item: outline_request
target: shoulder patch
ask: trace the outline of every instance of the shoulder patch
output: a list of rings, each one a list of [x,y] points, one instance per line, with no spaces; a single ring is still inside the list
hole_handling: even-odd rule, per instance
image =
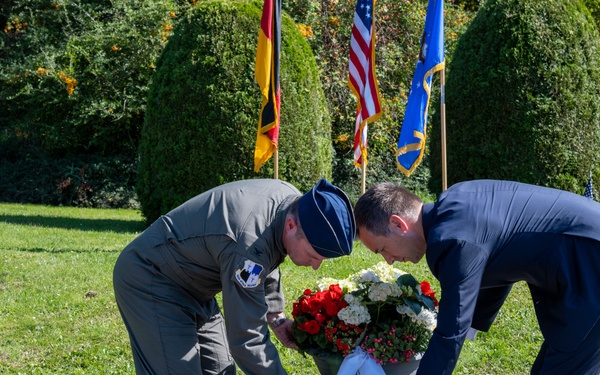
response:
[[[254,262],[249,260],[245,260],[243,268],[237,270],[235,274],[236,279],[242,287],[247,288],[253,288],[259,285],[261,281],[260,275],[264,268],[263,266]]]

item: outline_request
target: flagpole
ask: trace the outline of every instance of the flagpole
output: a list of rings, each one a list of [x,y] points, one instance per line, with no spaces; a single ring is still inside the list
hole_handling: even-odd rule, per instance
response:
[[[361,165],[361,194],[364,194],[366,189],[366,164],[363,155],[363,159]]]
[[[445,68],[440,71],[440,83],[441,93],[440,91],[441,101],[440,107],[441,113],[441,145],[442,179],[442,191],[445,191],[447,189],[446,152],[446,128],[445,105]]]
[[[278,179],[278,147],[277,147],[274,152],[274,156],[273,154],[274,160],[274,179]]]

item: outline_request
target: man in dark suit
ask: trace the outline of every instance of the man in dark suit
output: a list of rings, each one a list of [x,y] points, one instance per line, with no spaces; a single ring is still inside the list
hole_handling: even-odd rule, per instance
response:
[[[438,324],[419,367],[418,375],[452,374],[466,335],[473,330],[488,331],[514,282],[523,281],[528,283],[544,340],[530,374],[559,375],[600,375],[600,204],[588,198],[564,191],[508,181],[481,180],[459,183],[442,193],[435,203],[423,203],[420,198],[400,185],[391,183],[380,183],[370,188],[355,204],[357,235],[363,244],[391,264],[396,261],[417,263],[424,255],[432,272],[440,281],[442,297],[439,306]]]

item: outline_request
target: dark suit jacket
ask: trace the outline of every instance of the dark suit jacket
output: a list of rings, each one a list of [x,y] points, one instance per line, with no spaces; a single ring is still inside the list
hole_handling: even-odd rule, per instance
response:
[[[426,258],[431,271],[440,280],[442,298],[439,307],[438,324],[421,363],[418,374],[451,374],[470,326],[485,331],[489,329],[513,284],[518,281],[525,281],[529,285],[542,334],[549,345],[560,351],[575,350],[600,317],[600,204],[582,196],[559,190],[506,181],[481,180],[456,184],[440,195],[437,202],[424,204],[423,223],[427,243]]]

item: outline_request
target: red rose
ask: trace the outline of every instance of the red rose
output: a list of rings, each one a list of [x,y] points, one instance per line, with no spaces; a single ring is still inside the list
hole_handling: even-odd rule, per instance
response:
[[[302,311],[300,305],[300,303],[296,302],[293,303],[292,316],[295,318],[301,315]]]
[[[322,301],[315,295],[316,296],[312,298],[308,301],[308,305],[307,308],[308,308],[307,312],[310,312],[311,315],[314,316],[321,310],[322,306]]]
[[[324,315],[320,313],[317,313],[315,317],[315,320],[319,323],[323,324],[327,319],[327,316]]]
[[[320,330],[320,326],[318,322],[315,320],[311,320],[306,322],[300,326],[299,327],[300,329],[305,331],[310,334],[313,335],[317,334]]]
[[[332,317],[336,316],[339,309],[337,308],[337,304],[334,303],[330,301],[323,306],[324,310],[327,315],[328,316]]]
[[[351,349],[348,343],[343,342],[342,339],[337,339],[336,341],[336,345],[339,351],[346,353]]]
[[[330,296],[335,300],[339,300],[342,298],[343,294],[343,292],[338,283],[333,285],[330,285],[329,289],[330,293]]]
[[[300,310],[305,313],[307,313],[311,312],[311,308],[310,303],[311,299],[307,298],[303,298],[300,302]]]

